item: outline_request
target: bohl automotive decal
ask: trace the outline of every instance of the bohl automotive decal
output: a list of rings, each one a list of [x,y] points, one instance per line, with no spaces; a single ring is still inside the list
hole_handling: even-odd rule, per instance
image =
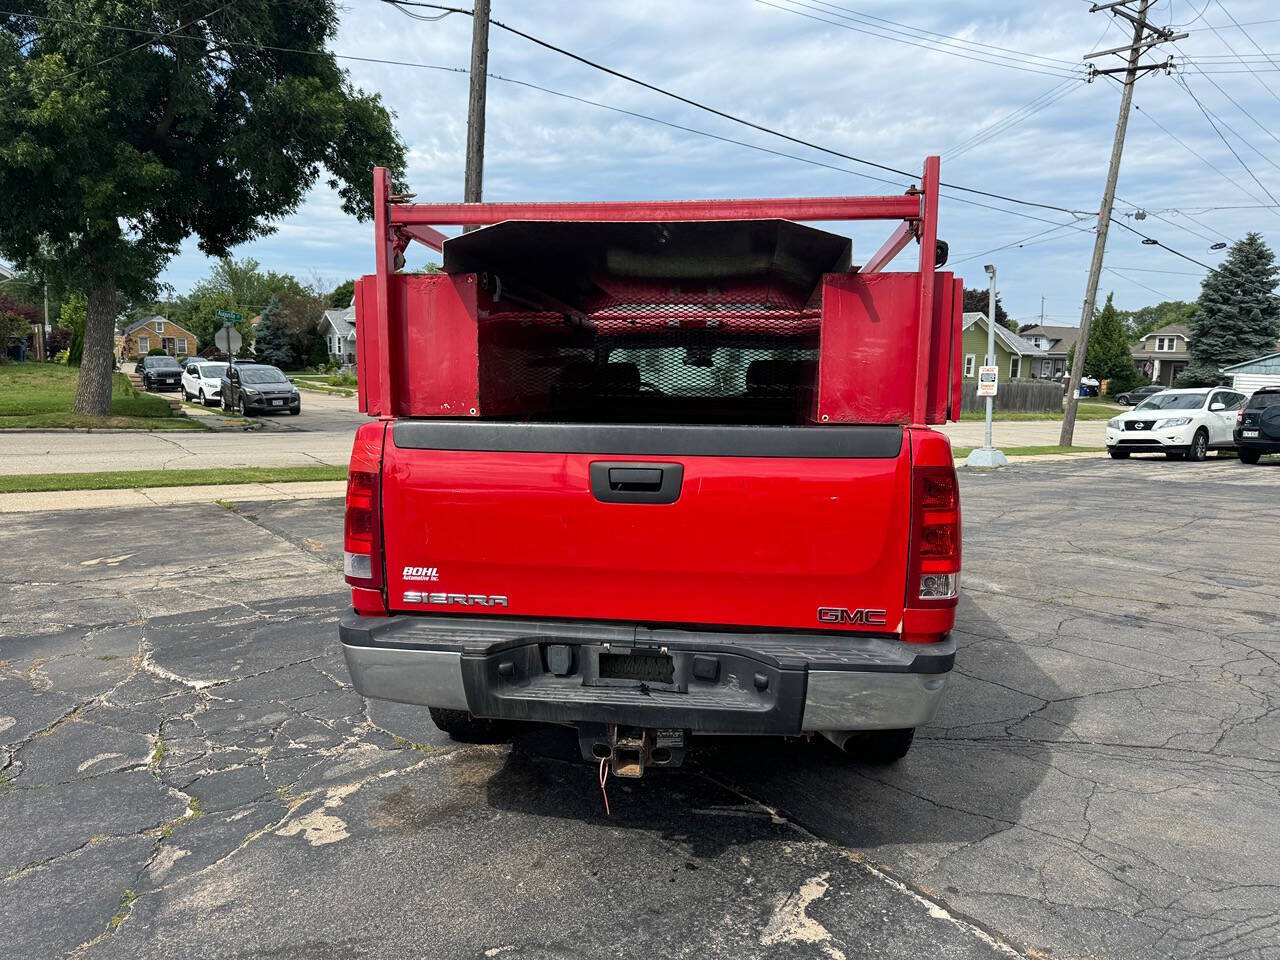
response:
[[[418,566],[406,566],[403,568],[402,579],[408,581],[438,581],[439,577],[438,568],[434,567]]]
[[[817,611],[817,619],[822,623],[876,626],[887,626],[887,611],[882,609],[858,608],[852,611],[842,607],[819,607]]]

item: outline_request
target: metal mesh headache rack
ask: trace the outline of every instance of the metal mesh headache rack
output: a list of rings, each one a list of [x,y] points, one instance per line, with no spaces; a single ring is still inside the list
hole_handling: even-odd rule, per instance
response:
[[[760,423],[855,422],[940,422],[954,405],[948,370],[958,364],[960,292],[952,275],[935,272],[938,161],[930,157],[919,188],[900,196],[649,203],[504,204],[405,204],[392,202],[384,170],[375,172],[378,272],[357,285],[362,410],[381,415],[514,417],[526,419]],[[881,249],[859,268],[852,267],[849,238],[792,221],[894,219],[901,223]],[[405,275],[390,270],[413,240],[443,251],[444,275]],[[912,240],[920,243],[919,271],[886,274],[881,268]],[[483,228],[448,239],[434,225],[461,225]],[[827,347],[838,348],[842,363],[822,362]]]

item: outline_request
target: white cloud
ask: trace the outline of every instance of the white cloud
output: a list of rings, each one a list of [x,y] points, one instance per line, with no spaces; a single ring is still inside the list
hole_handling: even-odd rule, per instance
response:
[[[945,150],[1055,86],[1059,79],[988,65],[832,26],[748,0],[640,0],[624,4],[495,0],[493,17],[581,54],[716,107],[847,153],[915,172],[926,153]],[[493,200],[665,198],[896,192],[894,187],[699,136],[495,79],[489,83],[485,192]],[[1275,243],[1280,211],[1202,209],[1252,203],[1245,191],[1264,196],[1172,77],[1154,73],[1139,82],[1135,102],[1240,185],[1234,186],[1172,140],[1137,110],[1132,117],[1118,195],[1156,211],[1184,207],[1201,222],[1162,212],[1175,226],[1149,216],[1139,228],[1203,261],[1217,262],[1205,238],[1261,230]],[[998,137],[943,164],[943,180],[1081,210],[1097,209],[1119,100],[1116,83],[1099,78]],[[420,200],[453,200],[461,197],[467,86],[462,74],[347,60],[356,84],[382,94],[409,149],[408,180]],[[1123,30],[1111,28],[1084,3],[997,5],[932,0],[906,7],[886,0],[861,0],[856,9],[912,26],[1075,63],[1089,50],[1124,43]],[[733,124],[614,78],[494,28],[489,65],[493,73],[826,163],[899,179]],[[273,269],[342,280],[372,268],[372,228],[343,215],[334,192],[320,185],[275,234],[237,249]],[[456,14],[436,23],[416,22],[377,0],[352,0],[332,48],[344,54],[462,67],[469,62],[470,19]],[[1006,303],[1015,317],[1038,313],[1042,293],[1052,316],[1078,315],[1092,240],[1089,234],[1065,231],[1046,242],[993,253]],[[957,260],[1031,235],[1049,225],[953,200],[943,202],[941,231]],[[1264,154],[1274,155],[1276,142],[1192,69],[1187,81],[1210,109]],[[1221,73],[1213,79],[1274,134],[1280,136],[1279,104],[1253,76]],[[1196,267],[1113,227],[1107,263],[1179,271]],[[206,272],[208,263],[189,242],[164,277],[181,291]],[[1195,297],[1199,282],[1192,276],[1150,274],[1141,281],[1169,296]],[[1144,288],[1107,273],[1102,294],[1114,287],[1120,306],[1138,306],[1155,298]],[[1280,196],[1280,171],[1235,139],[1236,150],[1270,189]],[[1214,32],[1201,30],[1179,44],[1185,55],[1227,54]],[[1267,19],[1273,7],[1262,0],[1223,0],[1239,22]],[[1216,7],[1194,26],[1213,23],[1241,53],[1253,49]],[[1158,22],[1191,19],[1199,7],[1163,0],[1152,9]],[[876,247],[888,227],[860,225],[851,230],[860,257]],[[1280,23],[1248,27],[1264,50],[1280,50]],[[979,258],[960,265],[972,285],[983,285]],[[1065,223],[1063,215],[1021,206],[1023,213]],[[1279,92],[1280,71],[1262,75]]]

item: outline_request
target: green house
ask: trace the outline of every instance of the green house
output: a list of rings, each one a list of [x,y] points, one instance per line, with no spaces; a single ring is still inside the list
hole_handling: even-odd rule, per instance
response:
[[[1046,351],[1035,347],[1029,342],[998,323],[995,328],[995,350],[1000,382],[1006,382],[1011,379],[1028,378],[1033,376],[1032,360],[1044,357]],[[965,312],[963,316],[963,376],[967,379],[977,378],[977,368],[984,365],[987,348],[987,318],[982,312]]]

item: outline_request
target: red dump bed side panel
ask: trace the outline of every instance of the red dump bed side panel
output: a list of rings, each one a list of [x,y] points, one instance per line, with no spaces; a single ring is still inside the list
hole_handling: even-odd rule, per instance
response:
[[[919,273],[827,274],[823,283],[818,399],[813,419],[820,423],[912,423],[918,348]],[[956,282],[951,273],[938,273],[935,278],[925,424],[946,423],[953,400],[952,370],[960,351],[961,334],[956,299]]]

